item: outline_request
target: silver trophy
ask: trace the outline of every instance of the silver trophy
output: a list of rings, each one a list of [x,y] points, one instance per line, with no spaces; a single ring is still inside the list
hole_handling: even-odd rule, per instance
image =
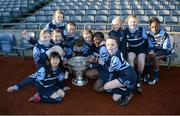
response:
[[[86,77],[84,75],[85,70],[88,68],[87,58],[82,56],[75,56],[77,57],[70,58],[67,63],[68,63],[68,67],[71,73],[72,73],[76,76],[72,79],[72,83],[77,86],[81,86],[86,85],[88,81]]]

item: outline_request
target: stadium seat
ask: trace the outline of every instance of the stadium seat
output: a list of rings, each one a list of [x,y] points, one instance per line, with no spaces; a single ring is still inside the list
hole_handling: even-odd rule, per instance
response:
[[[171,23],[172,24],[177,24],[178,20],[178,18],[174,16],[165,16],[164,19],[165,23],[167,24]]]
[[[120,11],[118,10],[110,10],[109,13],[109,15],[119,15],[120,17]]]
[[[83,23],[94,23],[94,16],[83,16]]]
[[[169,16],[170,14],[169,10],[159,10],[159,12],[158,12],[160,16]]]
[[[108,12],[108,10],[98,10],[97,13],[97,15],[107,15],[105,16],[109,15]]]
[[[12,34],[8,32],[0,32],[0,46],[2,51],[5,56],[9,55],[12,51],[12,48],[15,43],[14,37],[13,34]]]
[[[92,15],[97,15],[96,10],[86,10],[86,14],[87,16]]]
[[[74,16],[70,16],[70,20],[76,22],[82,22],[82,16],[78,16],[76,15]]]
[[[107,16],[101,15],[103,16],[97,15],[99,16],[95,16],[95,22],[98,23],[107,23],[108,21]]]

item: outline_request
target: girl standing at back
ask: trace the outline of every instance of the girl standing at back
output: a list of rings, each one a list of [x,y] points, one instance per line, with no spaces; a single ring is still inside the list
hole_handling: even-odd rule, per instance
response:
[[[112,22],[112,29],[109,33],[109,35],[108,33],[109,37],[115,37],[119,39],[119,47],[118,45],[119,50],[123,53],[124,58],[126,58],[126,54],[127,56],[126,51],[126,44],[124,36],[124,30],[122,29],[122,25],[123,21],[119,18],[121,17],[117,17],[113,19]]]
[[[53,20],[47,24],[46,28],[47,28],[49,32],[51,32],[55,29],[59,29],[63,31],[65,28],[65,23],[63,22],[64,14],[62,11],[58,10],[57,9],[54,13],[53,18]]]
[[[128,24],[128,28],[126,28],[124,32],[125,32],[125,38],[127,42],[128,46],[128,56],[127,56],[129,64],[133,67],[134,67],[134,63],[136,58],[137,60],[137,72],[138,78],[137,85],[137,89],[140,94],[142,94],[143,90],[142,89],[142,76],[145,64],[145,61],[147,49],[147,36],[145,30],[141,27],[137,26],[138,22],[139,22],[138,18],[134,15],[130,15],[126,20],[127,24]]]

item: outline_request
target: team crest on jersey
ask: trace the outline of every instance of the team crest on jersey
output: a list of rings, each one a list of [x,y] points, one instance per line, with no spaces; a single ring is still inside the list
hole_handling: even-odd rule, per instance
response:
[[[43,53],[46,51],[43,49],[40,50],[42,54]]]

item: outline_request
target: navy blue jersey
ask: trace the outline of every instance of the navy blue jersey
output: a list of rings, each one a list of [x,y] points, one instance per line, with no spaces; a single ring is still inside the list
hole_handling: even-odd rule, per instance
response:
[[[84,44],[83,46],[80,50],[79,52],[76,48],[73,48],[73,56],[83,56],[87,57],[88,53],[88,50]]]
[[[135,28],[132,32],[129,28],[126,28],[124,32],[125,32],[125,36],[129,45],[129,47],[130,47],[134,48],[143,45],[141,44],[145,44],[145,39],[146,41],[147,37],[145,30],[141,27],[139,27]]]
[[[35,63],[37,67],[38,70],[40,67],[45,66],[46,62],[46,61],[48,58],[47,54],[46,53],[46,52],[49,48],[49,46],[47,47],[42,44],[38,43],[34,46],[33,51],[33,58]]]
[[[62,23],[56,23],[53,19],[52,21],[48,23],[46,27],[47,27],[48,31],[51,32],[55,29],[59,29],[63,31],[64,29],[65,31],[65,23],[61,22]]]
[[[48,73],[50,69],[43,67],[41,67],[35,74],[36,78],[36,82],[37,80],[42,86],[46,88],[52,86],[56,84],[60,81],[63,81],[64,79],[64,72],[61,72],[63,71],[59,68],[58,68],[54,71],[50,71],[53,73],[51,74]]]
[[[61,47],[63,50],[64,47],[62,41],[58,42],[60,43],[55,43],[51,38],[50,43],[50,47],[56,46],[57,45]]]
[[[153,34],[155,33],[149,32],[147,36],[148,36],[149,50],[149,51],[152,50],[157,51],[155,50],[159,50],[163,49],[168,51],[166,52],[170,51],[172,46],[171,45],[170,39],[168,34],[162,29],[160,29],[159,33],[156,35]]]
[[[134,70],[127,62],[127,61],[124,60],[123,57],[122,53],[117,49],[114,55],[110,57],[112,58],[110,60],[110,65],[108,69],[110,74],[109,75],[109,80],[112,80],[113,78],[117,78],[121,83],[127,86],[127,88],[133,89],[134,88],[136,84],[137,78],[136,74]]]
[[[94,53],[96,48],[94,44],[95,43],[90,44],[84,41],[84,45],[87,52],[88,57],[89,55],[93,55],[93,53]]]

